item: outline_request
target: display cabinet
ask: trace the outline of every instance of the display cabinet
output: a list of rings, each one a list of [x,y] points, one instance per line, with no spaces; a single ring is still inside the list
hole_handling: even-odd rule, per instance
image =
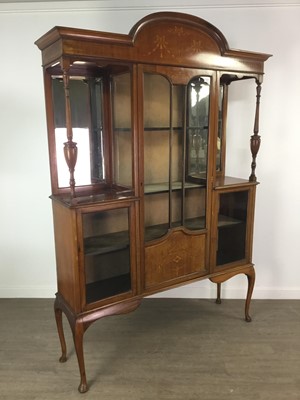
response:
[[[249,309],[255,277],[252,255],[252,248],[256,179],[256,159],[260,144],[259,127],[259,105],[264,63],[270,55],[230,49],[222,33],[209,23],[197,17],[179,13],[163,12],[147,16],[138,22],[127,35],[60,27],[56,27],[37,40],[36,44],[42,52],[48,133],[57,270],[57,292],[54,307],[62,354],[60,361],[66,361],[66,348],[61,315],[66,315],[72,329],[81,378],[79,392],[87,391],[83,351],[83,334],[93,322],[105,316],[124,313],[134,310],[144,297],[170,288],[207,278],[217,284],[217,302],[221,301],[221,283],[238,274],[246,274],[248,281],[244,318],[250,322]],[[226,155],[227,117],[230,106],[228,93],[233,85],[242,85],[250,80],[253,84],[254,130],[250,133],[248,125],[240,135],[246,148],[250,137],[249,162],[249,177],[227,177],[226,172]]]

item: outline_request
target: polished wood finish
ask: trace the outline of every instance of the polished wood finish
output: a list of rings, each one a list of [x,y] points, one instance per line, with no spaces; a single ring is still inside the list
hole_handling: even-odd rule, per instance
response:
[[[230,49],[222,33],[215,27],[202,19],[186,14],[163,12],[149,15],[138,22],[127,35],[60,27],[55,27],[35,42],[42,52],[44,76],[50,162],[58,289],[54,307],[62,354],[59,361],[66,362],[67,354],[62,322],[62,312],[66,315],[72,331],[80,374],[79,392],[83,393],[88,390],[83,351],[83,336],[88,327],[95,321],[106,316],[126,313],[136,309],[145,296],[202,279],[208,278],[217,285],[217,303],[221,303],[221,283],[239,274],[244,274],[249,282],[245,306],[245,320],[250,321],[249,308],[255,280],[252,248],[256,179],[256,160],[260,144],[259,128],[259,107],[264,64],[270,55]],[[226,130],[229,85],[252,78],[256,84],[256,112],[250,149],[252,155],[251,174],[249,180],[225,176]],[[88,118],[82,118],[81,95],[76,94],[76,81],[84,82],[88,91],[86,107],[90,110]],[[82,167],[79,159],[84,151],[78,141],[88,138],[88,159]],[[86,167],[91,170],[88,180],[81,183],[80,170]],[[61,170],[67,170],[69,184],[61,183]],[[63,83],[62,95],[51,83],[55,81]],[[63,167],[59,162],[60,152],[65,159]],[[61,129],[65,136],[59,149]],[[199,94],[201,89],[208,91],[202,98]],[[83,128],[75,140],[76,128]],[[56,102],[63,104],[59,109],[55,108]],[[224,95],[220,105],[220,89]],[[74,112],[77,119],[74,127]]]

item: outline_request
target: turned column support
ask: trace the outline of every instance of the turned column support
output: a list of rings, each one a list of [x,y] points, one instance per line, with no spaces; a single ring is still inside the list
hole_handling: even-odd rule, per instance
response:
[[[64,143],[64,153],[65,159],[69,169],[70,176],[69,183],[72,197],[75,197],[75,180],[74,173],[77,160],[77,143],[73,142],[73,137],[72,122],[71,113],[70,97],[69,88],[69,70],[70,66],[69,63],[64,63],[63,68],[63,78],[65,101],[66,124],[67,134],[67,142]]]
[[[257,82],[256,93],[256,106],[255,117],[253,134],[251,137],[250,141],[250,145],[252,156],[251,170],[251,174],[249,178],[249,181],[256,182],[257,180],[255,173],[256,167],[256,160],[259,149],[260,148],[261,138],[259,135],[259,112],[260,106],[261,88],[261,84],[259,81],[255,81]]]

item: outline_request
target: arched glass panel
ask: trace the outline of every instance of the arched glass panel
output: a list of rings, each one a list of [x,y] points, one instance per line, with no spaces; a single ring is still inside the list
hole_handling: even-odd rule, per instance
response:
[[[145,230],[145,241],[153,240],[161,237],[168,233],[170,229],[181,227],[191,230],[199,230],[205,227],[207,156],[209,121],[210,77],[204,76],[198,76],[192,79],[187,85],[181,84],[174,84],[165,76],[157,74],[144,73],[144,173],[145,185],[144,208]]]

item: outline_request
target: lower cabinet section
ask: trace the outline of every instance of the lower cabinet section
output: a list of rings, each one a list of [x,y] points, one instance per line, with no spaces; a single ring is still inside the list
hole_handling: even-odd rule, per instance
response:
[[[162,240],[153,244],[146,246],[145,251],[145,289],[158,285],[192,274],[203,273],[205,270],[205,252],[206,238],[205,234],[189,234],[182,230],[173,231]]]

